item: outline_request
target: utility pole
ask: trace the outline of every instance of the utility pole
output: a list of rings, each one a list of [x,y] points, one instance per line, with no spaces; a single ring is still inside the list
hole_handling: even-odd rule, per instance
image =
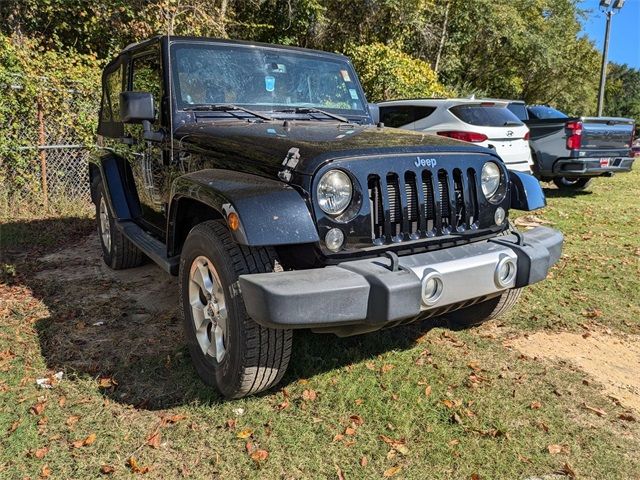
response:
[[[600,0],[600,5],[601,10],[606,16],[606,25],[602,59],[597,107],[597,116],[602,116],[602,112],[604,104],[604,100],[608,60],[607,62],[610,34],[612,17],[615,13],[619,12],[626,0]]]

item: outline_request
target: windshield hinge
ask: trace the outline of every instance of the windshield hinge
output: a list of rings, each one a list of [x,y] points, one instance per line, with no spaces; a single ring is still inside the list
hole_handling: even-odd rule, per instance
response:
[[[291,147],[288,152],[282,164],[284,168],[278,172],[278,176],[282,181],[289,182],[292,176],[292,172],[298,164],[300,157],[299,149],[295,147]]]

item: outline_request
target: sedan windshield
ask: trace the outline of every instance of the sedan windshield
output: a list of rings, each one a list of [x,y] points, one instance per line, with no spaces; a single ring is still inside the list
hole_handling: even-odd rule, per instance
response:
[[[308,112],[312,109],[321,109],[345,114],[364,115],[364,100],[354,73],[349,63],[342,59],[293,51],[267,48],[208,44],[178,44],[172,47],[172,65],[175,93],[179,110],[194,109],[208,105],[240,105],[255,110],[267,111]]]

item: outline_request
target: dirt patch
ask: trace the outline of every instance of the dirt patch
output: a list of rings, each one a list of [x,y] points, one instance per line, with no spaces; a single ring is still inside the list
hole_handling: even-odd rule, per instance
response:
[[[41,351],[52,371],[63,370],[69,374],[93,377],[109,376],[117,380],[118,388],[108,393],[116,400],[135,405],[159,406],[169,404],[179,396],[185,371],[175,367],[176,362],[183,366],[185,358],[182,325],[178,313],[179,303],[177,279],[167,274],[151,262],[137,268],[115,271],[108,268],[102,260],[99,241],[96,235],[90,235],[74,246],[38,258],[34,280],[28,285],[47,308],[49,316],[37,322]]]
[[[640,336],[620,336],[602,332],[591,331],[583,335],[568,332],[552,333],[540,332],[508,342],[514,347],[527,356],[560,360],[572,363],[598,382],[603,385],[605,393],[618,399],[623,405],[640,413],[640,343]]]

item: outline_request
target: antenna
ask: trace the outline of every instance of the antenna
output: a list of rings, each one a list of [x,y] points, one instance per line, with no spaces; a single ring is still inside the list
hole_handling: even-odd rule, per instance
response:
[[[168,87],[168,99],[170,139],[170,145],[169,162],[173,163],[174,146],[173,125],[173,98],[172,93],[173,87],[172,83],[173,77],[171,65],[171,35],[173,32],[173,14],[168,11],[167,34],[167,65]]]

